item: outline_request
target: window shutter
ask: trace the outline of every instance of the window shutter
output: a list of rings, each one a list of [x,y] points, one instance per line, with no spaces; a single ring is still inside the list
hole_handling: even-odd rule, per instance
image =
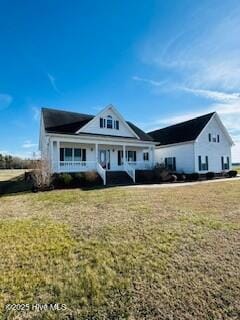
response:
[[[135,163],[136,161],[136,151],[133,151],[133,157]]]
[[[224,170],[224,157],[222,155],[221,160],[222,170]]]
[[[165,160],[165,168],[168,168],[168,161],[166,157]]]
[[[206,170],[208,170],[208,156],[206,156]]]
[[[122,164],[121,157],[122,159],[121,154],[122,153],[121,150],[118,150],[118,166],[119,166]]]
[[[118,131],[119,129],[119,121],[117,119],[115,122],[115,127]]]
[[[229,156],[228,158],[227,156],[227,168],[229,171],[230,165]]]
[[[100,118],[100,128],[103,128],[103,118]]]
[[[81,151],[82,155],[82,161],[86,161],[86,149],[82,149],[82,153]]]
[[[208,136],[209,138],[209,142],[211,142],[211,134],[210,132]]]
[[[64,161],[64,148],[60,148],[60,161]]]
[[[219,144],[220,140],[220,137],[218,133],[217,137],[217,141]]]
[[[198,156],[199,172],[200,171],[202,170],[201,165],[201,156]]]
[[[173,170],[176,171],[176,159],[177,158],[173,157]]]

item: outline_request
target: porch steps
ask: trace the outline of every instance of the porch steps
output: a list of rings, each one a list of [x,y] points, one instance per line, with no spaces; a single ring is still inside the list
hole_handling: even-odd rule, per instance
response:
[[[124,171],[107,171],[106,174],[106,184],[109,185],[129,185],[133,184],[133,181],[128,174]]]

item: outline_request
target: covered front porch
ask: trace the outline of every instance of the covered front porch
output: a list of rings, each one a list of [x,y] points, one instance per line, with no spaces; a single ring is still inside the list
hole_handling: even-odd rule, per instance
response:
[[[106,171],[125,171],[131,178],[134,183],[135,181],[135,170],[141,170],[152,169],[154,165],[154,149],[153,145],[147,145],[136,143],[113,143],[108,141],[91,143],[81,143],[61,141],[52,141],[51,146],[51,157],[52,161],[51,165],[53,173],[63,173],[96,171],[102,178],[105,185],[106,183]]]

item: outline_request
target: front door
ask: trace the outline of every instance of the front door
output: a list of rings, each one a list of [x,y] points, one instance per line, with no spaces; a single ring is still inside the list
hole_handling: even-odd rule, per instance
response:
[[[110,150],[100,150],[99,153],[99,157],[100,161],[99,161],[102,167],[107,170],[110,170]]]

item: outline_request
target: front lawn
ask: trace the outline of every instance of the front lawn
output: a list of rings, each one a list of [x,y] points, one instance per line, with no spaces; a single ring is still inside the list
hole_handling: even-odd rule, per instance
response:
[[[240,255],[239,251],[240,239],[240,180],[167,189],[151,188],[112,188],[84,191],[76,189],[47,192],[35,194],[31,193],[3,196],[0,200],[0,309],[5,318],[12,319],[17,315],[22,319],[66,319],[66,315],[71,315],[73,319],[199,319],[238,319],[240,312],[239,301],[240,291],[239,278]],[[3,308],[6,303],[65,303],[68,310],[55,312],[51,311],[42,312],[32,311],[25,315],[18,312],[7,315]]]

